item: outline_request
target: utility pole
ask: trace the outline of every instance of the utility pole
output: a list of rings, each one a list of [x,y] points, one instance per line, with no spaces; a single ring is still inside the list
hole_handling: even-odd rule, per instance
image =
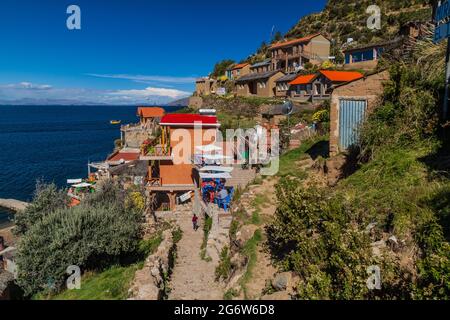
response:
[[[447,39],[446,62],[446,69],[445,90],[443,106],[442,113],[442,119],[444,123],[448,120],[449,99],[450,71],[450,13],[449,0],[443,1],[438,1],[437,6],[433,7],[433,12],[435,27],[434,43],[438,43],[443,40]]]
[[[450,75],[450,38],[448,38],[447,41],[446,62],[446,70],[445,91],[444,100],[443,113],[443,122],[447,121],[448,117],[449,96]]]

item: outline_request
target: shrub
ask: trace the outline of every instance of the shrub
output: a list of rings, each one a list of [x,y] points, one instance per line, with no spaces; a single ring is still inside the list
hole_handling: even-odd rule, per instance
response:
[[[143,217],[143,213],[140,209],[130,205],[126,206],[124,200],[127,195],[116,185],[109,183],[100,187],[98,191],[79,206],[72,208],[58,208],[42,217],[24,233],[19,243],[17,261],[19,271],[17,283],[22,287],[26,294],[32,294],[44,288],[46,284],[53,284],[56,291],[61,288],[65,280],[67,266],[76,265],[83,269],[99,268],[116,263],[122,256],[137,251],[141,230],[141,224]],[[54,201],[48,198],[48,202]]]
[[[222,279],[225,280],[229,278],[231,271],[231,259],[229,253],[229,249],[226,245],[222,250],[221,254],[220,255],[220,260],[219,264],[216,268],[215,273],[216,277],[216,281],[218,281]]]
[[[372,264],[370,252],[370,243],[368,237],[354,226],[350,212],[340,205],[340,201],[328,198],[323,190],[312,188],[304,189],[291,181],[286,180],[277,187],[277,193],[280,204],[276,213],[275,221],[268,229],[269,244],[273,253],[284,269],[295,271],[302,279],[302,284],[298,293],[300,298],[313,299],[347,299],[362,298],[366,295],[368,290],[365,282],[367,278],[366,268]]]

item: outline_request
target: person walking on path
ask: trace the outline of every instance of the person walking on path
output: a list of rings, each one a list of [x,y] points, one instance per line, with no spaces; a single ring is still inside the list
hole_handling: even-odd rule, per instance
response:
[[[193,225],[193,229],[196,231],[198,230],[198,218],[196,214],[194,214],[192,220]]]

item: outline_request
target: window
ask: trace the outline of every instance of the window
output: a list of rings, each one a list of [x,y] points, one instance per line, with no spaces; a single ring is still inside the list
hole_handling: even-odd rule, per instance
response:
[[[289,87],[290,86],[286,83],[279,83],[277,86],[278,91],[287,91]]]

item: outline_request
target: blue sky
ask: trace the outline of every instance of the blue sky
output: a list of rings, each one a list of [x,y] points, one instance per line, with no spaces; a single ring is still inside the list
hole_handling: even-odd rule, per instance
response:
[[[194,78],[209,74],[215,62],[225,58],[240,60],[253,53],[262,41],[269,41],[272,27],[283,33],[287,32],[302,16],[322,10],[326,0],[300,0],[281,3],[277,0],[219,1],[193,0],[166,0],[162,1],[136,0],[1,0],[0,8],[0,101],[54,101],[63,99],[85,102],[119,104],[164,103],[190,94],[194,89]],[[81,30],[67,30],[67,7],[74,4],[81,8]]]

